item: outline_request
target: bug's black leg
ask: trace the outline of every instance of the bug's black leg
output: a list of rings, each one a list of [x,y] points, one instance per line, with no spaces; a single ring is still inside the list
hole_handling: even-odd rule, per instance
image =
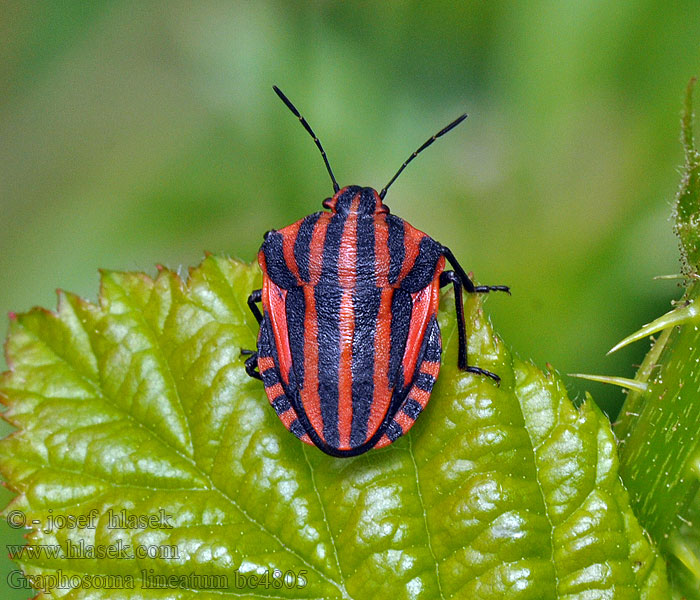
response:
[[[462,285],[460,280],[454,271],[444,271],[440,276],[440,287],[444,287],[452,283],[454,290],[456,317],[457,319],[459,344],[458,357],[458,366],[461,370],[465,370],[467,366],[467,357],[466,334],[462,293]]]
[[[467,292],[472,293],[486,293],[492,291],[502,291],[510,294],[510,290],[509,286],[502,285],[490,286],[481,285],[475,286],[467,274],[459,263],[450,249],[442,245],[443,254],[452,266],[456,274]]]
[[[262,378],[258,370],[256,370],[258,366],[258,355],[256,351],[245,349],[241,349],[241,356],[248,356],[244,364],[245,364],[246,373],[251,377],[261,380]],[[258,323],[261,323],[263,317],[256,303],[261,302],[262,296],[262,290],[258,289],[251,292],[247,300],[247,303]]]
[[[251,311],[259,324],[262,320],[262,315],[256,303],[261,302],[262,298],[262,289],[252,291],[247,300],[247,303]]]
[[[451,283],[453,285],[455,300],[455,306],[458,329],[458,368],[463,371],[483,375],[493,379],[497,384],[500,383],[500,377],[494,373],[479,367],[468,365],[467,356],[467,344],[462,291],[463,281],[455,271],[444,271],[440,276],[440,287],[443,287]]]
[[[244,363],[246,372],[250,377],[257,379],[262,380],[262,376],[260,374],[256,369],[258,368],[258,353],[251,350],[241,349],[241,355],[245,355],[249,356]]]

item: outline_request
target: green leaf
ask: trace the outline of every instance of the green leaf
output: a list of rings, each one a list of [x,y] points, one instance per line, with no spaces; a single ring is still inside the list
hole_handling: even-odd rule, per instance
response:
[[[675,228],[679,239],[684,270],[688,283],[683,299],[671,310],[626,338],[616,348],[652,334],[659,334],[634,378],[639,387],[629,394],[622,408],[615,432],[620,440],[621,475],[631,494],[632,505],[643,526],[658,543],[661,551],[667,559],[675,598],[700,600],[700,438],[698,434],[698,416],[700,412],[700,288],[698,269],[700,262],[700,155],[694,147],[692,93],[695,82],[693,78],[687,88],[682,123],[682,139],[685,151],[686,163],[675,207]]]
[[[388,447],[350,459],[332,459],[288,434],[269,406],[261,384],[245,375],[239,350],[254,347],[257,327],[244,302],[249,291],[260,284],[257,268],[211,255],[184,281],[165,268],[153,279],[141,274],[103,273],[98,306],[62,293],[56,314],[39,309],[13,317],[6,349],[10,369],[0,382],[7,418],[19,429],[0,443],[0,469],[17,496],[4,513],[9,518],[25,514],[31,547],[14,557],[38,590],[45,586],[48,595],[99,598],[286,598],[651,599],[667,597],[665,567],[634,517],[617,473],[616,445],[607,421],[590,399],[575,409],[558,378],[512,356],[492,331],[475,296],[466,301],[471,361],[502,376],[500,388],[489,379],[460,372],[456,367],[457,338],[450,298],[443,298],[440,320],[445,348],[442,371],[429,406],[410,433]],[[122,557],[65,557],[83,543],[82,550],[118,548]],[[142,521],[113,526],[128,516]],[[132,556],[137,550],[161,556]]]
[[[693,130],[693,115],[692,94],[697,79],[692,78],[687,87],[682,122],[682,139],[685,156],[685,164],[680,187],[677,196],[674,210],[675,230],[680,242],[681,255],[685,275],[698,274],[700,265],[700,200],[700,154],[696,149]]]

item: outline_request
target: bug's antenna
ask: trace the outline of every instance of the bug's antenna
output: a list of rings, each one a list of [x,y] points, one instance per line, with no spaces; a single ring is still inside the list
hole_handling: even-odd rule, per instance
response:
[[[340,188],[333,173],[325,152],[318,138],[313,131],[308,123],[292,103],[286,96],[277,86],[273,85],[273,89],[280,98],[293,114],[298,118],[305,129],[310,134],[321,153],[328,172],[332,180],[334,192],[338,192]]]
[[[463,121],[467,116],[467,114],[463,114],[430,138],[415,151],[403,164],[385,187],[380,191],[379,196],[382,201],[386,195],[388,189],[412,160],[420,153],[428,147],[438,138],[444,135]]]

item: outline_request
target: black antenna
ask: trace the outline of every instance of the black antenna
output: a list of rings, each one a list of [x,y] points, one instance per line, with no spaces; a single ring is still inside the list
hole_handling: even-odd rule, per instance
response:
[[[463,114],[430,138],[413,153],[403,164],[385,187],[380,191],[379,195],[380,199],[384,199],[388,189],[412,160],[420,153],[428,147],[438,138],[444,135],[463,121],[467,116],[467,114]]]
[[[340,188],[333,173],[325,152],[319,140],[304,117],[299,112],[293,104],[277,86],[273,85],[273,89],[280,98],[293,114],[298,118],[305,129],[310,134],[321,153],[328,172],[332,180],[334,192],[338,192]]]

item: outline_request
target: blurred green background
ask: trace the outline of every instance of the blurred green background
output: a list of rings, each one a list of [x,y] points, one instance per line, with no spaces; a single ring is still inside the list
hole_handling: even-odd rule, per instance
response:
[[[429,136],[465,110],[470,118],[414,162],[393,186],[386,199],[393,211],[448,246],[481,283],[512,285],[513,297],[491,297],[486,307],[502,337],[518,354],[561,371],[630,375],[648,347],[643,342],[607,358],[605,352],[621,338],[668,309],[680,292],[677,281],[654,281],[653,276],[680,271],[669,216],[683,155],[678,140],[681,97],[690,76],[700,73],[700,4],[696,1],[463,3],[409,2],[168,2],[2,2],[0,15],[0,311],[24,311],[34,305],[54,307],[57,286],[96,299],[99,268],[154,272],[156,262],[182,271],[200,261],[204,250],[253,260],[265,230],[282,227],[317,209],[332,189],[316,147],[270,89],[277,83],[299,107],[323,142],[340,183],[382,187],[407,156]],[[566,378],[574,398],[589,390],[613,419],[623,398],[619,390]],[[4,562],[0,590],[12,564]],[[13,541],[22,538],[2,525]]]

